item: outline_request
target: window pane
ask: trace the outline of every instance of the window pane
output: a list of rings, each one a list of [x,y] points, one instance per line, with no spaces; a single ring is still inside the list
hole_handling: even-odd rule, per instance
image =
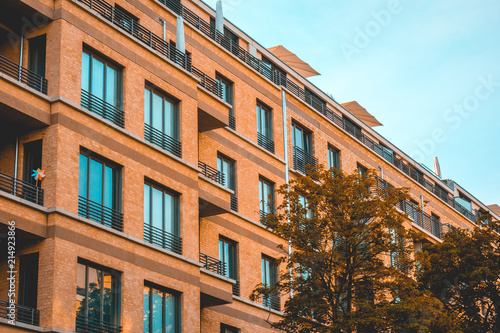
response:
[[[103,205],[106,207],[110,208],[114,208],[113,206],[114,200],[113,200],[114,176],[114,170],[108,166],[105,166],[104,183],[104,200]]]
[[[151,215],[150,217],[151,209],[150,211],[151,205],[151,189],[149,185],[145,184],[144,187],[144,223],[146,224],[150,224],[151,222]]]
[[[92,58],[92,71],[91,76],[92,74],[91,94],[92,94],[104,100],[104,64],[98,60],[94,58]]]
[[[177,297],[173,295],[167,293],[166,295],[165,293],[165,318],[166,316],[165,325],[165,332],[170,333],[178,332],[177,331]]]
[[[164,132],[163,123],[163,99],[159,96],[153,92],[152,97],[153,95],[152,102],[152,127],[162,132]]]
[[[90,82],[89,78],[90,72],[90,55],[84,52],[83,51],[82,60],[82,72],[81,83],[81,87],[83,90],[90,91],[90,86],[89,88]]]
[[[114,299],[113,290],[113,280],[112,275],[108,273],[102,272],[103,286],[103,302],[102,306],[103,316],[103,321],[109,323],[114,322],[114,316],[113,297]]]
[[[150,288],[145,286],[144,288],[144,292],[143,299],[144,297],[143,314],[143,332],[145,333],[149,333],[150,331]]]
[[[86,286],[85,282],[86,276],[86,268],[84,265],[78,264],[77,267],[77,280],[76,303],[76,311],[77,315],[85,315],[85,296]]]
[[[170,195],[167,193],[165,193],[165,200],[164,204],[165,210],[165,231],[170,233],[172,234],[176,234],[175,226],[176,222],[175,215],[175,205],[174,198]]]
[[[145,123],[149,125],[151,125],[151,92],[149,89],[145,89],[145,105],[144,109]]]
[[[153,288],[152,295],[152,332],[155,333],[162,333],[163,323],[163,300],[162,296],[163,296],[161,292]]]
[[[152,188],[152,225],[155,227],[163,230],[163,192],[155,188]]]
[[[100,316],[101,308],[101,285],[100,285],[102,277],[101,276],[101,272],[93,268],[88,267],[88,297],[87,301],[88,313],[88,318],[97,320],[101,320]]]
[[[102,204],[102,193],[103,183],[102,164],[92,159],[90,161],[90,166],[89,189],[89,199],[99,204]]]
[[[108,66],[106,68],[106,96],[105,101],[117,107],[121,106],[120,105],[118,98],[118,72],[112,68]]]
[[[164,100],[165,123],[164,126],[164,133],[173,138],[177,138],[176,131],[176,109],[174,105],[167,100]]]
[[[80,154],[79,169],[79,195],[83,197],[87,198],[87,185],[88,165],[88,157],[84,155]]]

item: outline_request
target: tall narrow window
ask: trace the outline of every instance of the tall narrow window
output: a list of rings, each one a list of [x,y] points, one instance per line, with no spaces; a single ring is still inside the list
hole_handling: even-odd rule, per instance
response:
[[[102,332],[109,333],[122,331],[119,326],[120,318],[120,273],[114,270],[90,263],[80,259],[77,265],[76,311],[76,332]]]
[[[362,165],[358,163],[357,164],[357,170],[358,174],[360,174],[362,176],[366,176],[368,169]]]
[[[234,131],[236,128],[236,124],[234,111],[233,84],[233,83],[224,77],[218,74],[216,76],[216,81],[221,85],[222,91],[222,99],[233,107],[229,110],[229,127],[233,129]]]
[[[224,175],[223,184],[226,187],[236,192],[235,165],[235,161],[228,158],[224,156],[219,154],[217,160],[217,169],[220,173]],[[231,196],[231,208],[234,212],[238,210],[238,203],[236,193]]]
[[[225,266],[225,270],[224,275],[229,278],[237,280],[237,260],[236,243],[225,238],[219,238],[219,259]]]
[[[179,129],[178,102],[171,98],[153,89],[146,87],[145,92],[145,139],[150,142],[175,155],[181,158],[181,144],[179,141]]]
[[[312,136],[311,132],[296,124],[292,124],[293,136],[293,143],[294,169],[300,172],[305,174],[308,168],[316,169],[317,163],[317,159],[313,156],[312,141]]]
[[[299,198],[299,203],[303,208],[307,209],[306,218],[310,219],[311,218],[313,217],[313,213],[309,206],[309,205],[306,198],[305,197],[300,195]]]
[[[262,256],[261,262],[262,268],[262,283],[269,287],[273,287],[277,282],[278,274],[277,265],[275,260],[266,256]],[[279,299],[276,295],[269,296],[263,296],[263,305],[279,311],[280,309]]]
[[[432,212],[431,219],[431,230],[430,230],[432,234],[439,238],[441,238],[441,235],[442,231],[440,217],[437,215],[433,213]]]
[[[180,293],[163,288],[145,285],[144,290],[143,324],[143,333],[181,333],[181,328]]]
[[[179,195],[149,184],[144,184],[144,239],[150,243],[180,254],[182,254],[182,241],[180,237],[179,209]]]
[[[337,170],[341,170],[340,159],[340,151],[337,149],[331,146],[330,145],[328,149],[328,153],[329,169],[334,168]]]
[[[121,231],[123,227],[123,216],[120,210],[120,171],[117,166],[87,151],[83,151],[80,155],[79,178],[79,215]]]
[[[121,69],[117,66],[109,61],[88,51],[84,50],[82,58],[82,66],[81,91],[82,95],[81,102],[83,107],[114,123],[119,126],[124,127],[124,115],[122,109],[122,86]]]
[[[37,181],[31,176],[33,171],[38,169],[38,168],[42,169],[42,140],[37,140],[22,144],[24,148],[23,171],[23,181],[24,181],[33,185],[37,185]],[[40,186],[40,182],[38,182],[38,186]]]
[[[259,182],[259,191],[260,207],[260,211],[261,219],[265,217],[268,214],[274,214],[274,183],[260,177]]]
[[[29,39],[28,69],[41,77],[45,77],[46,65],[46,34]]]
[[[273,133],[272,128],[273,130],[272,119],[272,112],[270,108],[258,102],[257,107],[257,121],[258,141],[258,145],[273,153],[275,152],[275,145],[273,139]]]
[[[37,307],[38,281],[39,252],[20,256],[19,275],[19,298],[18,300],[19,304],[25,307],[17,307],[17,321],[38,326],[39,322],[38,313],[34,311]]]

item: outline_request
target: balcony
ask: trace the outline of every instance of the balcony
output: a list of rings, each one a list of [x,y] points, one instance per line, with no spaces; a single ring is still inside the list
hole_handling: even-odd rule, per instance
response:
[[[225,178],[223,173],[214,168],[209,166],[203,162],[199,161],[198,166],[201,170],[201,174],[208,178],[209,179],[221,185],[222,187],[224,184],[224,180]]]
[[[234,285],[233,283],[232,290],[232,294],[235,296],[240,296],[240,282],[238,279]]]
[[[200,253],[199,257],[200,263],[202,263],[204,268],[217,274],[223,276],[225,276],[226,272],[226,267],[225,263],[215,258],[214,258],[202,253]]]
[[[234,130],[236,130],[236,121],[235,116],[230,114],[229,117],[229,127]]]
[[[120,109],[107,102],[96,96],[91,94],[85,90],[81,89],[81,106],[86,109],[113,123],[118,126],[124,128],[124,112]]]
[[[177,140],[156,129],[148,124],[145,124],[145,140],[167,151],[180,158],[182,157],[182,147],[181,143]]]
[[[6,174],[0,172],[0,190],[8,193],[41,206],[43,206],[44,197],[44,193],[43,189],[34,185],[15,178]]]
[[[312,155],[306,152],[302,149],[294,145],[293,150],[293,157],[294,169],[304,174],[306,174],[308,170],[314,171],[317,167],[318,163],[318,160]]]
[[[79,196],[78,209],[78,215],[84,217],[99,223],[103,225],[119,231],[123,231],[123,222],[124,218],[122,213],[118,211],[104,206],[81,196]]]
[[[11,310],[11,305],[6,301],[0,300],[0,318],[5,318],[9,320],[14,320],[20,323],[28,324],[30,325],[39,326],[40,322],[40,314],[39,310],[32,308],[16,304],[13,304],[14,313],[12,317],[10,316]]]
[[[165,231],[161,229],[145,223],[144,226],[144,240],[147,242],[178,254],[182,255],[182,249],[183,245],[182,242],[182,238],[178,236]]]
[[[268,151],[274,154],[275,152],[275,144],[273,140],[267,137],[260,133],[258,133],[258,145],[262,147]]]
[[[14,62],[0,55],[0,72],[1,72],[14,79],[46,95],[47,93],[47,80],[43,77],[25,68],[20,66]]]
[[[122,327],[114,324],[109,323],[99,320],[82,316],[77,314],[76,321],[76,332],[87,333],[122,333]]]

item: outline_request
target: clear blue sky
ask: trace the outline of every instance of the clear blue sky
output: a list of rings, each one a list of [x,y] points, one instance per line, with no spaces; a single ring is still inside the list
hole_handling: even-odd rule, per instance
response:
[[[309,80],[341,103],[356,100],[385,125],[375,129],[403,151],[432,168],[434,155],[439,157],[443,178],[453,179],[486,205],[500,202],[500,0],[310,0],[306,1],[288,0],[223,0],[225,17],[267,48],[281,44],[296,54],[323,75]],[[204,0],[215,9],[216,0]]]

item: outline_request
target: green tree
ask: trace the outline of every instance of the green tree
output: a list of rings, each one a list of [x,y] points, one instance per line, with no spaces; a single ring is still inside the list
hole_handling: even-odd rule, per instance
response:
[[[430,295],[418,290],[416,281],[408,276],[414,265],[411,259],[412,239],[418,236],[405,228],[405,216],[395,208],[398,202],[409,199],[407,190],[381,186],[372,169],[363,175],[356,173],[348,175],[333,169],[327,171],[321,167],[305,176],[298,177],[276,191],[283,199],[275,214],[269,215],[262,221],[277,235],[288,241],[293,251],[288,254],[288,246],[281,246],[284,254],[280,261],[286,264],[287,270],[281,273],[275,286],[258,285],[251,296],[253,300],[278,294],[287,298],[284,308],[284,316],[280,321],[271,323],[275,328],[290,332],[454,332],[452,322],[443,310],[442,303]]]
[[[446,308],[454,313],[458,319],[459,324],[464,333],[487,333],[500,332],[500,225],[496,222],[492,222],[487,226],[479,222],[480,226],[470,231],[460,229],[446,234],[442,243],[433,245],[429,244],[423,247],[423,251],[419,254],[420,268],[417,273],[417,277],[422,286],[432,292],[435,297],[439,297],[445,304]]]

